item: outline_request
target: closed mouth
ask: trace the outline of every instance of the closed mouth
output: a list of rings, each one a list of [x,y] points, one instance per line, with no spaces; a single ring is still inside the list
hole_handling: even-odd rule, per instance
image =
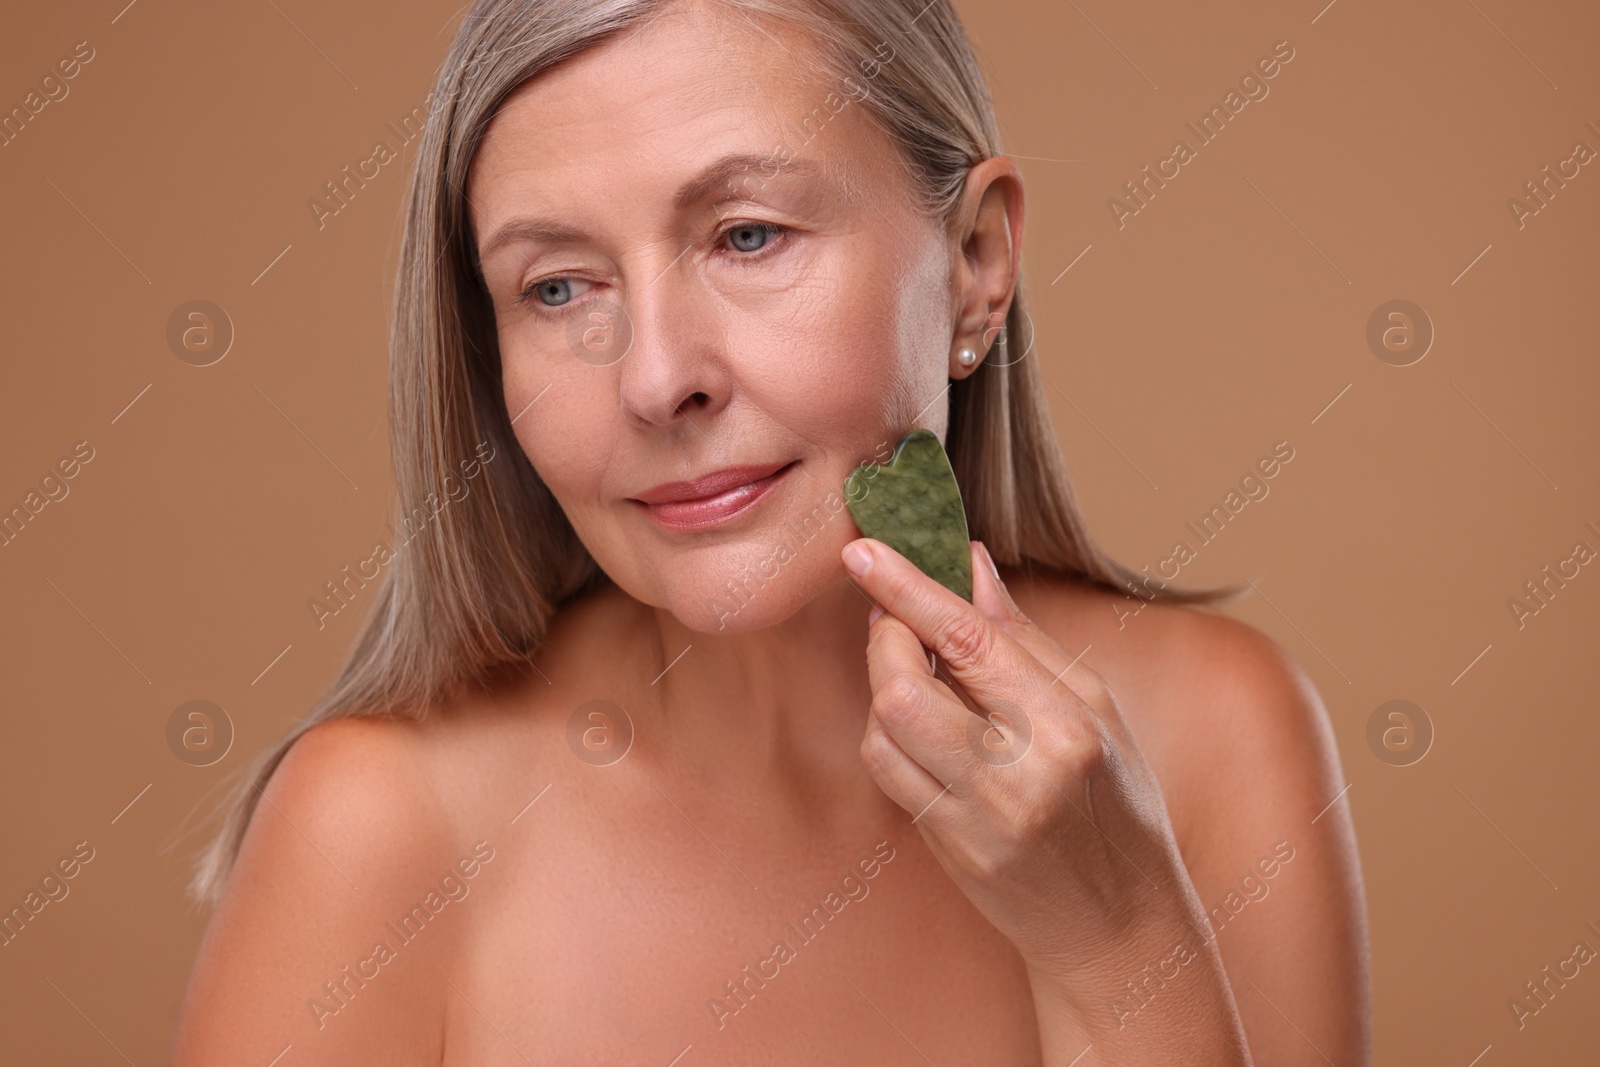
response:
[[[758,503],[799,461],[761,467],[727,468],[691,482],[668,483],[630,500],[662,525],[679,529],[692,529],[721,524]]]

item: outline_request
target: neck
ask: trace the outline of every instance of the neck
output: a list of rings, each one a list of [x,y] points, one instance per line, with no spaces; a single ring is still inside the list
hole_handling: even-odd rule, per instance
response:
[[[648,694],[640,705],[640,736],[655,735],[648,749],[676,774],[702,774],[719,783],[748,783],[768,796],[777,793],[798,803],[821,802],[830,808],[854,798],[876,804],[885,799],[860,762],[859,749],[872,697],[866,659],[867,615],[872,602],[844,578],[774,626],[737,633],[703,633],[686,628],[667,610],[641,605],[644,646],[656,645],[648,679],[640,678]]]

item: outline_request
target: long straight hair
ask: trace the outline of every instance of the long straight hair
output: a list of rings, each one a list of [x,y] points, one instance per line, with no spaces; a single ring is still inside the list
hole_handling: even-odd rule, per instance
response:
[[[660,15],[674,0],[477,0],[462,22],[436,78],[404,209],[404,229],[391,317],[390,441],[400,522],[426,517],[387,565],[373,603],[333,684],[286,737],[243,769],[223,809],[222,826],[198,856],[189,892],[197,902],[216,903],[264,786],[296,739],[315,724],[353,715],[420,719],[465,683],[485,681],[496,667],[534,656],[561,604],[608,581],[523,453],[503,401],[494,317],[471,239],[464,191],[476,148],[501,101],[524,80],[610,37]],[[1177,589],[1114,562],[1092,540],[1076,505],[1046,405],[1021,279],[989,359],[950,387],[947,448],[963,496],[971,537],[984,542],[997,562],[1027,572],[1070,577],[1148,601],[1213,602],[1237,595],[1241,588]],[[816,54],[796,57],[835,85],[871,80],[861,104],[897,147],[919,202],[930,218],[949,222],[972,166],[1002,152],[998,126],[980,68],[948,0],[722,0],[731,18],[758,30],[754,19],[769,18],[803,30],[817,43]],[[439,507],[451,484],[468,484],[468,491]]]

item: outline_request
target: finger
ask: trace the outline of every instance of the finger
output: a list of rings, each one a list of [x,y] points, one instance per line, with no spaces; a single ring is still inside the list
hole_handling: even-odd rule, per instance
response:
[[[928,653],[917,638],[903,623],[896,627],[892,625],[880,629],[879,624],[887,619],[891,623],[898,621],[884,610],[875,609],[869,616],[868,629],[867,656],[870,688],[874,694],[886,687],[895,675],[902,672],[933,677],[933,669]]]
[[[867,726],[860,748],[860,758],[884,794],[913,816],[921,812],[946,791],[946,787],[908,755],[885,730],[875,714],[868,714]]]
[[[1010,594],[985,544],[972,540],[973,604],[1032,655],[1051,675],[1052,685],[1066,685],[1073,693],[1099,713],[1106,714],[1106,702],[1100,698],[1108,689],[1104,679],[1083,660],[1092,643],[1075,653],[1070,652],[1023,613]]]
[[[993,707],[995,702],[1009,703],[1027,692],[1042,693],[1053,677],[1031,653],[973,605],[929,577],[893,548],[873,538],[859,538],[845,547],[843,560],[865,592],[889,614],[874,624],[875,628],[890,616],[906,625],[918,641],[944,660],[955,680],[983,707]],[[866,553],[865,559],[855,557],[857,548]]]
[[[930,673],[919,638],[905,624],[886,612],[869,626],[867,653],[870,685],[873,693],[870,716],[921,771],[943,783],[969,782],[975,769],[968,737],[977,732],[983,721],[971,712],[947,686]]]
[[[1022,612],[1009,592],[986,545],[972,541],[974,605],[1035,657],[1050,672],[1053,681],[1059,683],[1065,676],[1085,676],[1089,669],[1081,663],[1082,652],[1073,655]]]

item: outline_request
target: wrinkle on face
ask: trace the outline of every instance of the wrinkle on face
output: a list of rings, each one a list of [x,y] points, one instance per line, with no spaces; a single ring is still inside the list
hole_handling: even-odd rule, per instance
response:
[[[840,494],[848,472],[918,424],[944,436],[951,327],[950,254],[942,228],[918,213],[907,168],[859,98],[819,79],[795,56],[816,46],[792,29],[728,22],[708,8],[685,2],[540,74],[510,94],[488,127],[468,179],[473,239],[484,240],[515,216],[544,217],[584,232],[585,239],[561,247],[521,243],[486,257],[483,271],[494,304],[507,412],[517,413],[548,389],[514,426],[519,442],[590,552],[621,588],[698,630],[718,631],[714,598],[829,493]],[[736,464],[798,459],[794,475],[738,526],[687,534],[663,531],[626,498],[662,481],[684,479]],[[514,303],[526,279],[564,276],[590,285],[571,301],[575,313],[617,306],[632,324],[633,342],[625,357],[597,367],[572,353],[572,321]],[[838,550],[857,533],[846,515],[801,549],[779,575],[783,593],[759,597],[737,613],[740,631],[774,625],[822,590],[844,581]],[[673,198],[680,185],[727,152],[773,155],[779,148],[813,164],[817,173],[803,177],[780,166],[727,182],[744,200],[679,210]],[[744,264],[717,231],[736,221],[788,227],[793,237]],[[804,140],[796,135],[819,106],[830,117]],[[832,114],[823,104],[830,92],[849,101]]]

